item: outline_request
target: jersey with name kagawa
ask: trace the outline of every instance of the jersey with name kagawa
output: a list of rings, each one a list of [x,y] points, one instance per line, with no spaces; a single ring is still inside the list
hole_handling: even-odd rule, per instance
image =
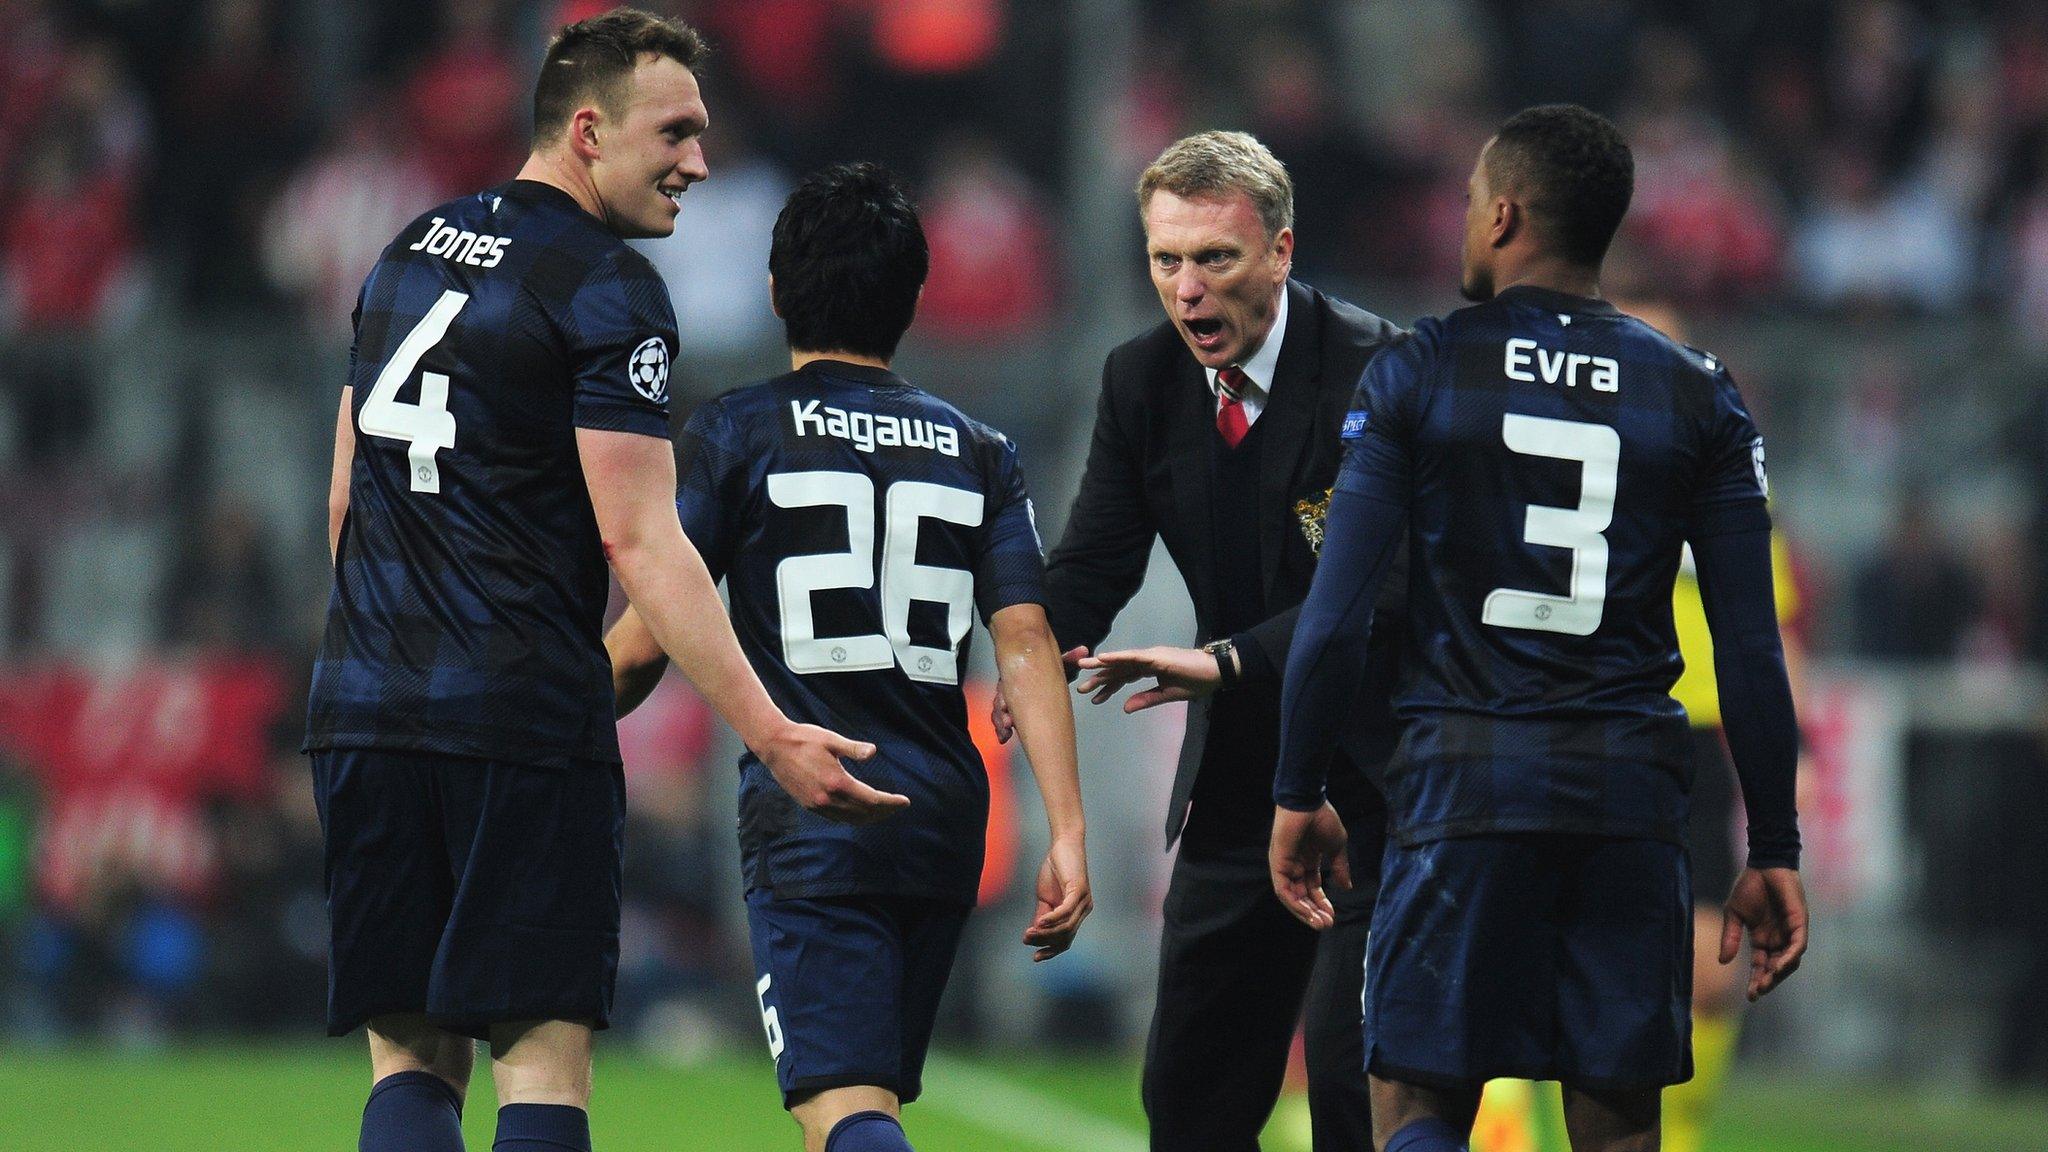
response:
[[[1675,342],[1605,303],[1532,288],[1512,288],[1490,302],[1417,324],[1413,335],[1379,355],[1364,373],[1345,436],[1353,439],[1338,485],[1409,492],[1413,661],[1407,661],[1395,705],[1408,724],[1387,781],[1396,834],[1404,844],[1473,833],[1551,831],[1679,839],[1686,818],[1691,766],[1685,711],[1668,694],[1682,667],[1672,619],[1672,590],[1684,540],[1767,526],[1762,441],[1720,361]]]
[[[893,893],[972,903],[983,859],[988,800],[986,769],[970,737],[961,685],[973,608],[986,620],[1012,604],[1042,603],[1042,557],[1015,447],[1006,437],[884,370],[833,361],[815,361],[781,378],[726,394],[694,411],[682,438],[680,520],[715,576],[726,579],[737,637],[772,696],[789,716],[877,744],[876,756],[848,768],[872,787],[908,796],[910,808],[861,829],[826,820],[799,807],[751,754],[741,760],[740,829],[746,884],[784,898]]]
[[[619,761],[609,666],[600,637],[609,576],[576,445],[578,427],[667,437],[667,369],[677,333],[666,287],[649,264],[559,189],[516,181],[436,208],[407,227],[383,253],[361,291],[350,377],[356,445],[325,636],[314,675],[306,748],[398,748],[544,764]]]

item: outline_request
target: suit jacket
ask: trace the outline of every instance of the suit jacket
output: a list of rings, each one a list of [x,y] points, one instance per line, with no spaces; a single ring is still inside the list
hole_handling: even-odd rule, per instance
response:
[[[1215,538],[1211,461],[1216,402],[1201,368],[1169,321],[1112,350],[1105,362],[1098,412],[1085,472],[1062,537],[1046,561],[1047,612],[1061,647],[1098,646],[1143,580],[1155,535],[1164,541],[1188,588],[1203,642],[1215,638],[1217,550],[1231,544]],[[1281,607],[1272,618],[1235,635],[1246,685],[1278,690],[1301,601],[1310,587],[1321,520],[1313,505],[1326,500],[1344,450],[1339,431],[1359,377],[1372,355],[1401,332],[1392,323],[1301,283],[1289,280],[1289,319],[1259,427],[1264,428],[1257,522],[1244,528],[1258,534],[1266,604]],[[1341,752],[1350,763],[1332,766],[1333,800],[1364,784],[1356,769],[1380,769],[1393,746],[1394,727],[1389,707],[1395,634],[1405,615],[1405,554],[1386,584],[1373,634],[1371,668]],[[1209,736],[1209,701],[1192,701],[1166,823],[1168,846],[1179,836]]]

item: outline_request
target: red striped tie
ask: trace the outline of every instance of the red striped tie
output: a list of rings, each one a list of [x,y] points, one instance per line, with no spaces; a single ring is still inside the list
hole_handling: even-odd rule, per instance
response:
[[[1251,424],[1242,402],[1243,393],[1250,381],[1239,368],[1232,366],[1219,370],[1217,377],[1219,400],[1216,416],[1216,427],[1229,447],[1236,448],[1249,432]]]

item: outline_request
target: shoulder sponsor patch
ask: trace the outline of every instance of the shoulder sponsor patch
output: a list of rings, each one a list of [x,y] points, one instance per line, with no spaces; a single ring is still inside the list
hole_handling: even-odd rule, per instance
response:
[[[1367,426],[1369,418],[1369,412],[1365,410],[1354,410],[1346,413],[1341,426],[1340,437],[1346,440],[1361,438]]]

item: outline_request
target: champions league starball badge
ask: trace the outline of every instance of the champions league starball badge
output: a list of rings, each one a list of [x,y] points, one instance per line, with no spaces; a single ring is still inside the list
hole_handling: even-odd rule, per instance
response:
[[[666,390],[670,365],[669,354],[664,340],[657,336],[648,338],[636,347],[629,359],[627,369],[630,383],[636,392],[652,402],[661,403],[666,401]]]

